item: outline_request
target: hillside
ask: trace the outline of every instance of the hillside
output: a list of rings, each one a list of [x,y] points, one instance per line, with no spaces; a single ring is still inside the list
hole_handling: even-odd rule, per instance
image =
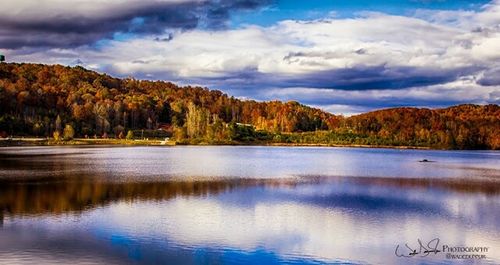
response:
[[[415,145],[459,149],[500,149],[500,107],[497,105],[487,105],[483,106],[468,104],[441,109],[432,110],[428,109],[406,108],[396,108],[376,111],[355,116],[347,119],[346,123],[347,127],[353,128],[357,133],[369,135],[402,143],[409,143],[409,145]]]
[[[376,111],[351,117],[338,116],[294,102],[261,102],[240,100],[216,90],[198,87],[180,87],[170,82],[114,78],[78,67],[52,66],[36,64],[11,64],[0,64],[0,131],[1,135],[53,136],[55,131],[59,134],[80,137],[112,137],[123,138],[130,131],[150,137],[173,136],[179,143],[252,143],[343,144],[384,145],[394,146],[398,145],[461,149],[500,149],[500,109],[498,105],[479,106],[475,105],[465,105],[436,110],[409,108],[399,108]]]

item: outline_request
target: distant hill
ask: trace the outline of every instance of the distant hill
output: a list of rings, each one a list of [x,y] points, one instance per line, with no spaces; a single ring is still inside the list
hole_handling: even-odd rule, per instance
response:
[[[56,131],[62,135],[71,130],[65,130],[69,125],[77,137],[125,137],[128,131],[144,134],[149,137],[173,136],[179,143],[257,143],[324,144],[357,144],[398,146],[398,145],[461,149],[500,149],[500,109],[498,105],[479,106],[475,105],[464,105],[436,110],[409,108],[398,108],[375,111],[351,117],[337,116],[293,101],[284,103],[279,101],[261,102],[240,100],[216,90],[198,87],[181,87],[169,82],[115,78],[79,67],[70,67],[55,65],[1,63],[0,68],[0,135],[53,136]]]
[[[354,129],[357,133],[370,135],[385,139],[390,139],[396,142],[425,146],[459,149],[500,149],[500,107],[497,105],[487,105],[483,106],[467,104],[441,109],[395,108],[376,111],[355,116],[347,119],[346,126]]]

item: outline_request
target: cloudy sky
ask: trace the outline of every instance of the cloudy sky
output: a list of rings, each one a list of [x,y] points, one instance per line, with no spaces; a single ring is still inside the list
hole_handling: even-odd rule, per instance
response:
[[[101,0],[3,0],[0,12],[0,52],[7,56],[8,61],[73,65],[77,64],[118,77],[132,76],[140,79],[167,80],[183,85],[192,84],[221,90],[237,97],[261,100],[295,100],[335,113],[352,114],[380,108],[399,106],[442,107],[463,103],[500,104],[500,0],[306,0]]]

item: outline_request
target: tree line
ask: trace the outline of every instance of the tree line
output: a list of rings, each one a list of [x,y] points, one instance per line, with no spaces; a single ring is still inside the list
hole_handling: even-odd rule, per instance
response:
[[[74,67],[54,65],[3,63],[0,67],[0,136],[5,137],[9,135],[55,137],[70,139],[74,137],[116,138],[153,137],[172,137],[180,143],[269,143],[403,145],[461,149],[500,149],[500,110],[498,105],[464,105],[436,110],[409,108],[398,108],[377,111],[349,117],[336,115],[303,105],[295,101],[285,102],[276,101],[260,102],[235,98],[216,90],[193,86],[180,87],[170,82],[138,80],[131,78],[120,79],[90,71],[78,66]]]

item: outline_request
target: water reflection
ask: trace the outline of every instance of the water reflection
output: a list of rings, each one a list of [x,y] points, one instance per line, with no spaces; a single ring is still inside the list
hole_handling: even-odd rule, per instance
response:
[[[403,191],[407,193],[423,194],[427,191],[453,191],[463,193],[474,193],[495,198],[496,195],[500,195],[500,182],[477,181],[471,180],[410,179],[355,177],[344,178],[340,177],[325,177],[306,176],[287,179],[241,179],[195,180],[158,182],[117,182],[103,181],[97,176],[86,176],[82,175],[65,178],[4,179],[0,181],[0,210],[6,214],[19,215],[56,214],[71,212],[79,212],[97,207],[101,207],[114,202],[160,201],[183,196],[193,196],[204,197],[221,193],[229,193],[236,189],[244,189],[252,187],[258,187],[274,188],[287,187],[293,190],[303,190],[307,183],[313,187],[311,197],[304,196],[300,197],[300,201],[312,201],[319,205],[323,203],[327,206],[346,207],[352,208],[356,206],[380,210],[386,207],[405,205],[398,210],[405,211],[418,211],[421,206],[408,201],[399,201],[395,198],[387,198],[381,199],[362,192],[351,194],[351,190],[357,191],[359,187],[379,192],[389,189],[393,191]],[[329,194],[323,194],[317,189],[322,186],[326,188]],[[435,193],[432,199],[440,195]],[[234,191],[237,195],[242,191]],[[431,211],[429,206],[425,211]],[[442,209],[434,209],[438,212]]]
[[[225,177],[232,178],[286,178],[306,175],[391,177],[400,178],[488,178],[497,179],[500,175],[500,152],[489,151],[459,151],[368,149],[342,148],[321,148],[247,147],[155,147],[121,147],[116,148],[74,147],[55,148],[47,147],[21,148],[0,148],[0,178],[21,178],[27,176],[66,176],[87,174],[89,172],[114,180],[150,180],[154,178],[161,180],[176,178],[183,180],[188,176],[215,178]],[[438,162],[434,163],[418,163],[424,158]]]
[[[166,200],[180,196],[198,196],[202,197],[222,192],[229,192],[234,189],[238,188],[261,185],[275,186],[284,185],[293,185],[289,180],[268,180],[246,179],[203,181],[136,182],[104,182],[93,176],[74,176],[70,179],[58,178],[40,178],[29,180],[0,180],[0,209],[5,213],[15,215],[57,214],[69,212],[79,212],[96,207],[101,207],[114,202],[157,201]]]
[[[394,255],[395,245],[439,238],[443,244],[458,246],[486,246],[491,248],[482,264],[499,264],[500,258],[500,180],[490,173],[472,178],[456,177],[369,176],[343,175],[327,170],[313,174],[295,174],[291,176],[275,177],[275,172],[284,172],[286,164],[281,164],[269,169],[271,176],[251,178],[232,169],[218,177],[211,173],[225,170],[212,165],[210,174],[179,176],[171,172],[195,172],[178,164],[168,156],[163,158],[166,165],[157,165],[150,176],[124,165],[120,159],[107,159],[105,163],[91,159],[96,153],[92,150],[63,149],[64,154],[53,151],[53,156],[8,156],[1,158],[0,203],[2,226],[0,230],[0,263],[75,264],[330,264],[342,263],[357,264],[472,264],[472,260],[454,261],[447,260],[444,255],[433,255],[423,258],[399,258]],[[291,155],[295,158],[285,163],[292,164],[300,159],[300,152]],[[150,153],[137,156],[156,156],[159,149],[153,149]],[[252,170],[261,171],[263,164],[255,164]],[[481,164],[468,164],[476,170],[481,168]],[[303,173],[319,169],[311,165]],[[495,166],[488,163],[487,170],[495,170]],[[109,157],[118,157],[116,148]],[[409,163],[410,158],[401,158],[402,163]],[[265,156],[265,150],[259,148],[260,156]],[[46,162],[55,157],[60,162]],[[32,170],[42,166],[42,171]],[[165,170],[160,175],[158,168]]]

